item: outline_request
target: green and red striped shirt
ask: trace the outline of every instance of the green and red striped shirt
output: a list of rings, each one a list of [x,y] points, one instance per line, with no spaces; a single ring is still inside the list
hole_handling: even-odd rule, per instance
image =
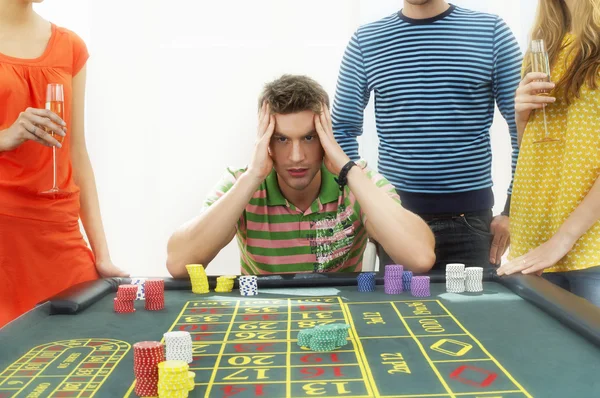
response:
[[[321,169],[322,177],[321,190],[318,197],[307,210],[303,212],[287,201],[279,189],[276,172],[273,170],[254,194],[237,223],[236,232],[243,274],[299,273],[314,272],[359,272],[362,267],[362,260],[368,237],[364,223],[365,219],[358,202],[348,187],[342,193],[333,176],[323,165]],[[213,204],[231,188],[246,169],[228,169],[224,177],[213,193],[208,196],[204,204],[204,209]],[[365,161],[357,163],[362,170],[379,188],[385,190],[400,206],[400,199],[395,189],[386,179],[376,172],[367,168]]]

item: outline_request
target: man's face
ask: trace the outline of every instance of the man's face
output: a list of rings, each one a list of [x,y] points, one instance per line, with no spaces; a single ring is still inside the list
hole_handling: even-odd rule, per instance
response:
[[[324,154],[314,123],[314,111],[304,111],[291,114],[275,114],[275,128],[270,145],[270,150],[274,165],[280,181],[294,190],[301,191],[308,187],[320,170]]]

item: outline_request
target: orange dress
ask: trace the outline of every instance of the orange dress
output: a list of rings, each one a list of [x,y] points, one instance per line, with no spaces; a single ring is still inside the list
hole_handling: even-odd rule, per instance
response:
[[[57,149],[57,184],[69,194],[58,199],[45,196],[39,193],[52,188],[52,149],[32,141],[28,141],[12,151],[0,152],[0,327],[51,296],[77,283],[98,278],[93,254],[84,240],[79,227],[79,187],[74,183],[70,152],[70,134],[72,103],[72,79],[83,67],[87,61],[88,53],[84,42],[75,34],[69,30],[52,25],[52,33],[45,52],[37,59],[19,59],[0,54],[0,131],[9,128],[27,107],[45,108],[46,87],[48,83],[62,83],[64,87],[64,119],[67,125],[67,133],[61,149]]]

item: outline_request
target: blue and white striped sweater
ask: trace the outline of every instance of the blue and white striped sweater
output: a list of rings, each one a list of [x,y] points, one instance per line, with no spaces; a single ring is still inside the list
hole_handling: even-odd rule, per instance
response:
[[[377,133],[379,137],[379,171],[399,190],[404,206],[418,213],[443,213],[477,211],[491,208],[493,204],[491,169],[492,160],[489,130],[493,120],[495,102],[508,123],[513,147],[512,170],[514,174],[518,152],[516,127],[514,119],[514,94],[519,83],[522,55],[514,36],[502,19],[497,16],[451,6],[446,12],[428,20],[411,20],[399,12],[359,28],[351,38],[342,61],[332,113],[335,137],[352,159],[359,159],[357,137],[363,132],[363,114],[371,93],[374,92]]]

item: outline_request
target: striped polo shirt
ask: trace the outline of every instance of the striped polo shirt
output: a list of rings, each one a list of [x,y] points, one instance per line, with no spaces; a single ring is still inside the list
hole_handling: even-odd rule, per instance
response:
[[[242,274],[296,273],[317,272],[359,272],[362,267],[362,259],[368,238],[360,205],[348,187],[341,191],[332,174],[323,165],[321,169],[322,181],[319,196],[306,211],[302,211],[286,200],[279,188],[275,169],[270,173],[257,190],[246,207],[236,226],[236,235],[240,252]],[[229,190],[246,170],[228,168],[222,180],[204,202],[204,209],[213,204]],[[400,205],[400,199],[393,186],[382,176],[366,167],[366,162],[360,160],[357,164],[376,186],[384,190]]]
[[[508,124],[512,146],[512,169],[514,174],[518,152],[516,124],[514,118],[514,101],[515,91],[520,81],[521,51],[509,27],[499,16],[469,10],[451,5],[447,11],[433,18],[418,20],[408,18],[399,12],[359,28],[349,42],[341,64],[332,114],[335,137],[347,154],[353,159],[359,158],[357,138],[363,131],[363,112],[373,91],[374,95],[377,134],[379,138],[378,163],[379,172],[399,190],[404,208],[419,213],[448,213],[487,210],[493,206],[490,130],[496,104]]]

